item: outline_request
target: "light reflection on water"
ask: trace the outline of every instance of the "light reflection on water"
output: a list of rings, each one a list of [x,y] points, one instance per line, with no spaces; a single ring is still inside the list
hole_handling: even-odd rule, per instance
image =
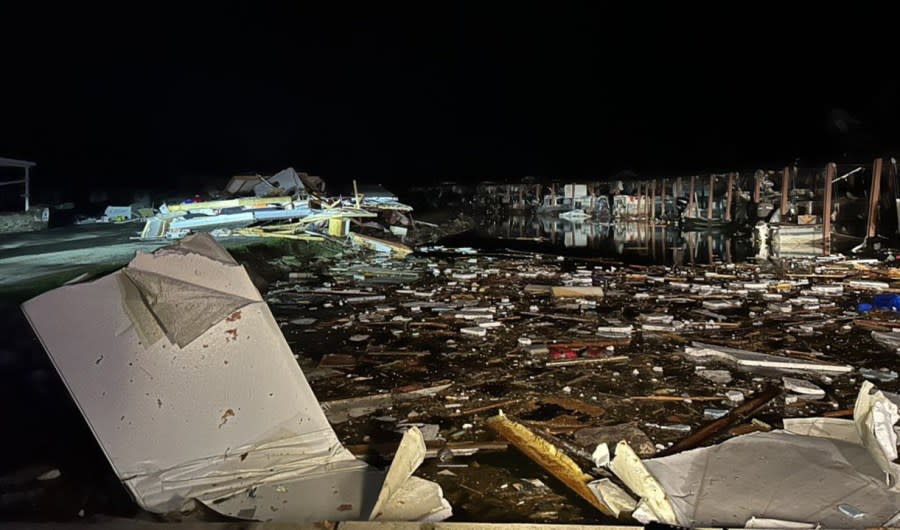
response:
[[[742,262],[755,256],[752,238],[746,235],[738,237],[720,231],[708,232],[684,232],[670,225],[641,221],[609,223],[599,223],[589,219],[573,221],[554,217],[514,216],[479,219],[476,235],[482,242],[493,241],[492,246],[501,246],[526,250],[537,250],[588,257],[613,259],[631,263],[651,263],[680,265]]]

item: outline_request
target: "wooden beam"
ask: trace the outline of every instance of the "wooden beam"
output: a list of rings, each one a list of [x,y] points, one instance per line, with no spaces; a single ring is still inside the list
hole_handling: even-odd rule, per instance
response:
[[[761,197],[761,179],[759,173],[754,174],[754,183],[753,200],[754,204],[758,205],[760,201]]]
[[[788,210],[789,198],[789,189],[791,177],[790,167],[785,167],[783,171],[781,194],[781,204],[780,209],[782,224],[786,219]]]
[[[650,217],[652,221],[655,221],[656,215],[656,210],[655,206],[656,202],[657,180],[653,179],[650,185],[651,189],[650,196]]]
[[[643,181],[641,183],[641,204],[640,202],[641,210],[641,217],[645,218],[645,219],[649,217],[648,204],[648,199],[647,197],[649,193],[649,186],[647,182]]]
[[[638,184],[638,217],[641,218],[645,217],[646,213],[646,208],[645,191],[644,182],[640,181]]]
[[[836,166],[833,162],[826,165],[824,187],[823,212],[823,255],[830,255],[831,231],[832,195],[832,186],[836,173]]]
[[[688,215],[690,215],[693,210],[695,206],[695,186],[696,176],[692,175],[691,177],[690,184],[689,194]]]
[[[770,387],[764,389],[752,398],[735,408],[727,415],[705,425],[687,437],[682,439],[671,446],[657,453],[654,457],[660,457],[674,454],[695,448],[733,424],[747,420],[762,409],[771,401],[782,394],[782,389],[775,387]]]
[[[712,222],[713,210],[714,191],[715,179],[715,175],[711,174],[709,178],[709,190],[707,202],[707,222]]]
[[[666,191],[667,185],[667,179],[662,179],[661,205],[661,217],[666,219],[666,209],[667,189]]]
[[[726,202],[725,221],[729,223],[732,219],[732,208],[733,190],[735,177],[735,173],[729,173],[728,178],[726,198]]]
[[[874,160],[870,194],[869,207],[867,225],[867,237],[872,238],[876,236],[877,232],[878,212],[879,208],[880,186],[883,163],[883,158],[878,158]]]

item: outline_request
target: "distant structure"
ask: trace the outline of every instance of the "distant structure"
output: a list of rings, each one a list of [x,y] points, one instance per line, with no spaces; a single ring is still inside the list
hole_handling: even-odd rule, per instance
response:
[[[36,162],[6,158],[0,157],[0,168],[8,167],[15,168],[21,168],[24,172],[24,178],[12,181],[0,182],[0,186],[24,184],[24,211],[28,212],[30,208],[30,168],[37,166]]]

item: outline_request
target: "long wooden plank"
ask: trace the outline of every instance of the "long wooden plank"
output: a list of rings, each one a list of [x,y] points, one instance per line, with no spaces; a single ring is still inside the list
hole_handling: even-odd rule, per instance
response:
[[[656,454],[655,457],[659,457],[674,454],[697,447],[710,438],[721,432],[735,423],[749,418],[782,393],[782,389],[777,387],[770,387],[757,394],[754,398],[747,401],[731,411],[728,415],[707,424],[692,434],[674,444],[668,448]]]
[[[559,286],[554,286],[550,288],[551,294],[554,298],[582,298],[587,297],[602,298],[604,294],[603,287],[599,287]]]
[[[507,440],[528,457],[565,485],[577,495],[605,514],[613,516],[613,511],[599,500],[586,484],[593,479],[588,475],[569,457],[552,444],[535,434],[526,427],[509,419],[502,413],[488,419],[486,423],[489,428]]]

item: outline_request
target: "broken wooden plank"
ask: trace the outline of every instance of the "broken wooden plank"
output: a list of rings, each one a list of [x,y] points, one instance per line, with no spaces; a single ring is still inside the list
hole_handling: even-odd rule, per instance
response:
[[[553,286],[550,293],[553,298],[602,298],[604,295],[604,291],[602,287],[584,286]]]
[[[521,312],[518,314],[525,316],[537,317],[542,318],[546,318],[556,320],[569,321],[587,323],[593,323],[597,322],[597,319],[591,319],[580,317],[575,317],[566,315],[554,314],[546,314],[534,312]]]
[[[699,402],[712,401],[721,401],[727,398],[722,397],[710,396],[672,396],[653,395],[649,396],[637,396],[627,397],[622,400],[627,401],[639,401],[662,402],[682,402],[695,401]]]
[[[599,340],[590,340],[576,341],[558,342],[553,344],[554,347],[564,349],[600,348],[605,348],[609,346],[625,346],[631,343],[631,337],[617,337],[615,338],[606,338]]]
[[[519,450],[565,485],[580,497],[605,514],[611,515],[615,512],[600,501],[587,485],[593,478],[584,472],[574,461],[549,442],[531,432],[528,428],[509,419],[502,413],[490,418],[486,422],[487,426],[514,445]]]
[[[539,400],[539,403],[555,405],[567,410],[581,413],[593,417],[598,417],[603,416],[605,412],[604,408],[578,399],[566,397],[544,397]]]
[[[437,458],[442,449],[447,449],[455,456],[469,456],[481,452],[501,452],[507,450],[508,443],[501,441],[477,442],[444,442],[440,440],[426,441],[426,451],[425,458]],[[356,457],[378,456],[391,458],[399,446],[399,441],[391,442],[350,445],[344,446]]]
[[[512,405],[520,402],[520,399],[511,399],[513,400],[508,400],[491,403],[486,405],[480,406],[458,411],[451,415],[451,417],[456,417],[470,415]]]
[[[589,364],[603,364],[621,362],[625,362],[629,360],[629,356],[610,356],[612,357],[598,358],[582,358],[566,360],[550,361],[546,362],[544,367],[554,367]]]
[[[746,420],[782,393],[782,389],[777,387],[769,387],[759,393],[753,398],[732,410],[729,414],[705,425],[692,434],[680,440],[668,448],[657,453],[656,457],[666,456],[694,448],[700,445],[710,438],[721,432],[737,422]]]
[[[365,356],[374,357],[396,357],[394,356],[401,357],[407,356],[412,357],[422,357],[430,355],[430,351],[369,351],[371,352],[366,352]]]
[[[831,411],[827,411],[821,414],[824,417],[839,418],[848,417],[852,417],[854,412],[854,408],[846,408],[844,409],[835,410]]]

